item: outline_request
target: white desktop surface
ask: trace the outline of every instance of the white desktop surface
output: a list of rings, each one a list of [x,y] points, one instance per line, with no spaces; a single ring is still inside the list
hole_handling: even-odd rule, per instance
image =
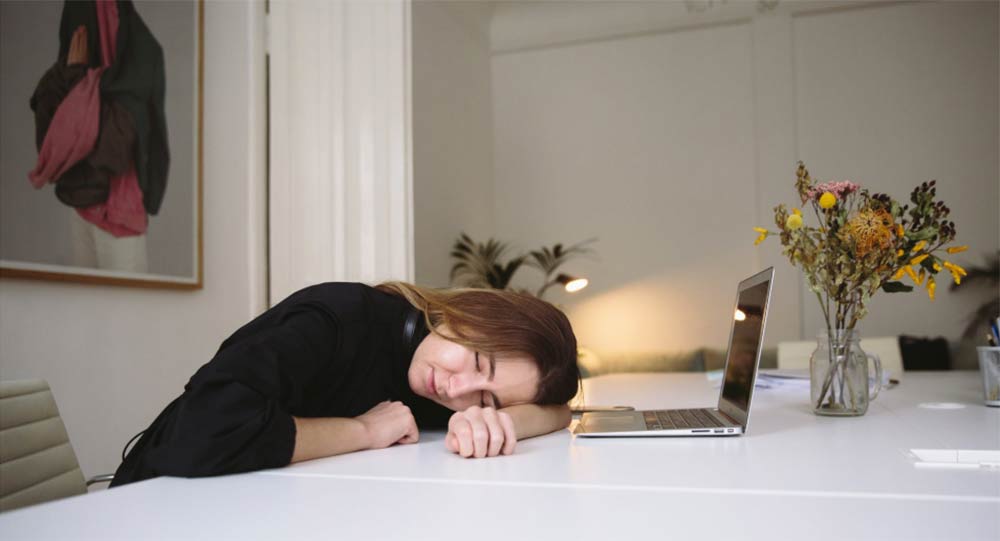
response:
[[[442,433],[422,433],[421,440],[432,445],[406,446],[312,461],[269,472],[278,475],[315,475],[387,478],[416,478],[680,488],[715,491],[834,493],[871,498],[897,495],[908,498],[997,498],[1000,502],[1000,472],[926,470],[914,468],[908,449],[1000,449],[1000,409],[983,406],[978,372],[940,372],[936,373],[908,373],[905,382],[881,395],[863,417],[841,418],[815,416],[809,406],[808,388],[759,390],[755,393],[748,435],[732,437],[640,438],[591,439],[574,437],[567,431],[519,442],[515,455],[486,460],[467,460],[445,452]],[[702,373],[681,374],[617,374],[585,380],[584,392],[588,403],[606,405],[626,404],[642,409],[715,406],[719,391]],[[964,409],[924,409],[918,403],[962,403]]]
[[[507,485],[500,486],[431,481],[426,483],[246,474],[228,477],[200,479],[161,478],[0,515],[0,536],[4,541],[62,539],[238,539],[242,540],[319,539],[355,540],[370,539],[500,540],[505,541],[536,540],[728,539],[850,540],[859,539],[929,539],[996,540],[997,504],[983,503],[886,500],[864,501],[842,498],[761,497],[740,495]]]
[[[823,418],[810,413],[807,389],[757,390],[748,436],[720,438],[576,439],[566,431],[521,442],[514,456],[469,461],[444,451],[441,432],[424,432],[419,444],[322,459],[277,470],[201,480],[161,478],[0,515],[0,539],[89,538],[228,538],[261,539],[288,538],[482,539],[541,538],[626,539],[635,537],[813,539],[997,539],[1000,528],[1000,472],[917,469],[905,452],[911,448],[1000,449],[1000,408],[984,407],[977,372],[908,373],[903,384],[880,395],[864,418]],[[634,405],[640,409],[713,404],[718,393],[702,374],[627,374],[587,379],[585,391],[589,403]],[[925,409],[917,406],[930,401],[964,404],[963,409]]]

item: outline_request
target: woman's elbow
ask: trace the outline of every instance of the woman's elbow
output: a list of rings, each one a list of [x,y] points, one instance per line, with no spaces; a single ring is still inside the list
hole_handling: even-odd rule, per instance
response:
[[[571,410],[569,406],[564,404],[564,405],[557,406],[556,417],[557,415],[557,427],[559,430],[567,428],[571,424],[572,418],[572,414]]]

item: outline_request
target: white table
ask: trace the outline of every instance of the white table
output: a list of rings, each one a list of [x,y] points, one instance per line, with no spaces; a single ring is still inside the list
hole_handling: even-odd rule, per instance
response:
[[[0,535],[4,540],[48,538],[302,538],[471,539],[550,538],[623,539],[639,537],[793,539],[997,539],[1000,535],[1000,472],[917,469],[906,451],[912,448],[1000,449],[1000,409],[982,407],[980,383],[976,372],[908,373],[902,385],[883,393],[863,418],[819,418],[809,411],[807,388],[757,391],[748,436],[723,438],[581,439],[564,432],[520,442],[513,456],[465,461],[443,450],[443,433],[423,432],[420,444],[334,457],[264,472],[198,480],[162,478],[0,515]],[[590,403],[635,405],[639,409],[712,405],[719,391],[701,374],[627,374],[588,379],[584,389]],[[960,409],[926,409],[919,404],[949,401],[966,406]]]

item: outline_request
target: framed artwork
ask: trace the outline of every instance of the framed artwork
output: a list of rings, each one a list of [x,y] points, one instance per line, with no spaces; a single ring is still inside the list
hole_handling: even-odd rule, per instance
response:
[[[202,141],[203,3],[199,0],[170,0],[160,1],[100,0],[52,2],[2,0],[0,4],[0,158],[0,276],[159,288],[196,289],[202,287]]]

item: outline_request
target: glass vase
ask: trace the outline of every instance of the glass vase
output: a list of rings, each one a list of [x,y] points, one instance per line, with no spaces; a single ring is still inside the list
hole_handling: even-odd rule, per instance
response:
[[[860,416],[866,413],[869,403],[876,398],[881,387],[882,373],[880,361],[877,356],[865,353],[860,346],[860,336],[857,331],[840,329],[831,334],[823,331],[817,338],[817,347],[810,359],[811,401],[814,412],[818,415],[835,416]],[[874,386],[870,390],[869,383],[869,360],[874,369]]]

